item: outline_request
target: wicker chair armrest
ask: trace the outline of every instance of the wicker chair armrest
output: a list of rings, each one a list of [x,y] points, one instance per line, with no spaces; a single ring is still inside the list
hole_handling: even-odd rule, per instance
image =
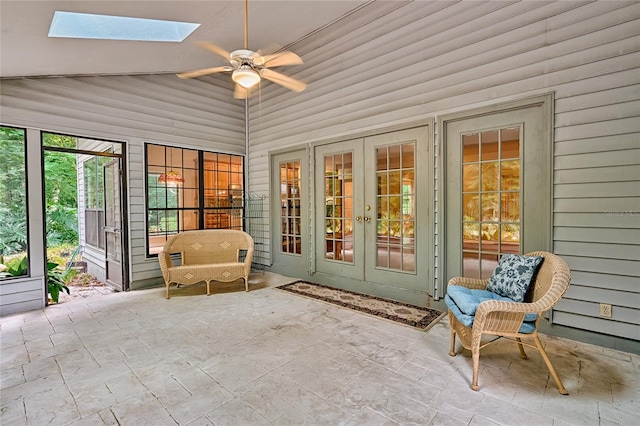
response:
[[[517,333],[522,325],[526,314],[531,313],[541,313],[536,304],[530,303],[511,302],[498,300],[489,300],[480,303],[476,312],[473,325],[473,339],[479,341],[483,333],[498,335],[502,333],[509,334]]]
[[[531,313],[541,313],[542,311],[538,303],[530,303],[496,300],[487,300],[479,303],[475,316],[475,318],[483,317],[493,312],[518,313],[528,314]]]
[[[169,268],[173,267],[173,264],[169,253],[163,250],[158,254],[158,258],[162,273],[163,277],[166,279],[168,276],[168,272]]]
[[[448,285],[453,285],[462,286],[471,289],[479,289],[483,290],[486,288],[488,281],[487,279],[482,280],[480,279],[476,279],[464,277],[455,277],[449,280]]]

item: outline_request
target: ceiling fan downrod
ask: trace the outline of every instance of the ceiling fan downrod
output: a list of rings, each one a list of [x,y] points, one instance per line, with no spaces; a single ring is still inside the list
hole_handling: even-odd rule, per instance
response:
[[[244,5],[244,49],[248,51],[248,0],[245,0]]]

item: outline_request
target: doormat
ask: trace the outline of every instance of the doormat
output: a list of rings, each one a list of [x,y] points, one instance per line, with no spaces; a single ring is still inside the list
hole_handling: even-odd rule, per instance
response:
[[[425,308],[372,296],[303,281],[299,281],[276,288],[315,299],[386,319],[426,331],[446,314],[435,309]]]

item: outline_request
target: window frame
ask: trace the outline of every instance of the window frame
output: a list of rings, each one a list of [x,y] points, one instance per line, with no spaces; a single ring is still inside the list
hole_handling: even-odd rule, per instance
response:
[[[177,146],[145,141],[144,147],[145,249],[146,258],[156,258],[161,248],[158,244],[179,232],[188,230],[209,229],[244,229],[245,159],[244,155]],[[161,167],[167,175],[171,170],[181,172],[182,183],[176,184],[178,205],[169,207],[165,201],[165,207],[150,207],[150,191],[154,188],[164,188],[167,192],[172,185],[166,183],[162,187],[150,180],[151,176],[161,176]],[[152,224],[151,215],[155,212],[166,212],[175,214],[176,226],[169,229],[151,231]],[[164,148],[164,164],[150,164],[150,147]],[[216,188],[220,174],[218,164],[229,165],[227,171],[222,173],[226,176],[228,188],[222,196],[220,188]],[[195,176],[195,183],[185,188],[185,170]],[[192,211],[198,215],[194,222],[187,226],[184,214]],[[185,151],[190,152],[187,157],[192,161],[197,158],[196,167],[185,167],[184,159]],[[216,159],[214,168],[207,168],[204,163],[210,163],[213,155]],[[229,159],[228,163],[218,161],[220,157]],[[151,237],[159,237],[155,245],[151,241]],[[187,203],[186,191],[191,192],[191,197]],[[178,154],[175,150],[180,150],[180,159],[173,158]],[[228,205],[221,205],[223,200],[229,200]],[[207,183],[213,179],[213,187]],[[240,172],[236,171],[239,164]],[[237,203],[239,195],[241,201]]]

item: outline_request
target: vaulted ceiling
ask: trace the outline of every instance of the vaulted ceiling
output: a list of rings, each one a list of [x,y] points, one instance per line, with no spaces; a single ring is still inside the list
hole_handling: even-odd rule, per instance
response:
[[[196,45],[194,41],[210,41],[230,51],[242,48],[244,41],[244,4],[242,0],[222,1],[154,0],[132,1],[51,1],[0,0],[0,77],[172,73],[222,65],[224,60]],[[299,40],[370,2],[369,0],[287,0],[249,0],[249,48],[255,50],[274,46],[286,46]],[[182,43],[49,38],[47,34],[55,11],[77,12],[201,23],[199,27]]]

